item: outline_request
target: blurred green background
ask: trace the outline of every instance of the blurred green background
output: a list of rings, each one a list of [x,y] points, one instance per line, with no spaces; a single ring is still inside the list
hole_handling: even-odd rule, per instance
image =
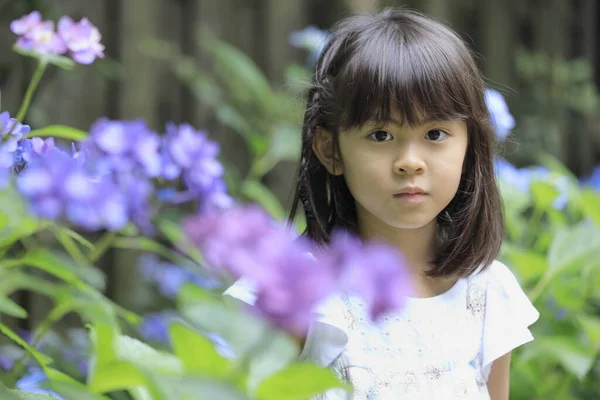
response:
[[[374,11],[383,6],[404,5],[445,21],[472,46],[490,87],[502,92],[517,123],[510,136],[499,148],[499,154],[513,165],[504,165],[502,179],[507,218],[507,237],[501,258],[512,267],[543,316],[533,330],[537,340],[513,361],[513,395],[515,399],[600,399],[600,369],[597,355],[600,348],[600,245],[596,227],[600,225],[600,170],[595,169],[600,162],[600,107],[597,84],[600,73],[598,31],[600,4],[595,0],[233,0],[0,0],[0,75],[1,109],[15,111],[28,83],[35,64],[11,51],[15,39],[8,27],[10,21],[36,8],[51,20],[67,13],[76,19],[86,16],[102,31],[107,57],[90,67],[68,72],[52,68],[42,80],[26,122],[34,127],[60,123],[85,130],[101,115],[116,119],[142,118],[159,131],[167,121],[188,122],[209,132],[220,143],[230,189],[236,197],[259,202],[275,216],[282,218],[289,206],[298,148],[303,104],[303,83],[308,81],[312,50],[291,45],[290,35],[311,26],[325,31],[335,22],[355,11]],[[138,312],[166,310],[168,303],[137,268],[139,253],[112,249],[99,263],[108,276],[107,296]],[[32,293],[17,293],[16,298],[30,312],[28,320],[5,319],[16,328],[30,330],[47,314],[51,304]],[[580,180],[596,171],[588,186],[582,187]],[[563,194],[566,199],[559,208],[555,203]],[[550,170],[528,167],[543,164]]]

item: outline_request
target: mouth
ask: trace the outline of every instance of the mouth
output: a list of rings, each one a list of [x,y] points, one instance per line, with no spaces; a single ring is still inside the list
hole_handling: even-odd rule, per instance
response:
[[[415,186],[409,186],[400,190],[398,193],[394,194],[394,198],[400,199],[402,201],[406,203],[416,204],[424,201],[427,196],[427,192],[419,187]]]
[[[407,186],[403,188],[397,193],[393,196],[412,195],[427,195],[427,192],[421,188],[417,186]]]

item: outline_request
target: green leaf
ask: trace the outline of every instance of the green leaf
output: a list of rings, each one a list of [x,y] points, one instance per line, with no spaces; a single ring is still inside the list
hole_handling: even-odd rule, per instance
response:
[[[275,125],[272,133],[269,152],[271,157],[275,158],[278,161],[282,160],[287,161],[297,161],[301,146],[301,136],[300,127],[296,124],[285,121]]]
[[[265,209],[274,218],[280,220],[285,219],[285,211],[278,199],[268,188],[261,183],[255,180],[245,180],[241,189],[242,194],[251,201],[255,202]]]
[[[60,125],[50,125],[43,128],[37,129],[31,131],[26,135],[30,138],[35,137],[51,137],[65,139],[78,142],[83,141],[87,138],[88,134],[87,132],[74,128],[68,126]]]
[[[558,189],[550,183],[543,181],[536,181],[531,184],[531,192],[534,200],[535,206],[545,211],[553,208],[553,204],[559,193]]]
[[[286,366],[298,357],[300,351],[299,346],[295,339],[278,330],[271,327],[266,321],[259,318],[244,308],[237,307],[238,303],[233,302],[228,305],[221,300],[215,298],[205,290],[191,285],[185,285],[179,293],[178,302],[179,310],[196,326],[204,332],[217,334],[227,342],[240,359],[250,358],[249,363],[248,386],[251,391],[255,389],[262,380]]]
[[[76,264],[71,260],[42,248],[35,248],[26,253],[21,259],[0,261],[0,268],[27,266],[32,266],[47,272],[65,281],[66,282],[79,288],[86,288],[84,281],[96,288],[103,289],[105,284],[103,274],[97,269],[89,265],[81,264]]]
[[[204,332],[213,333],[218,335],[231,345],[237,355],[241,356],[249,352],[253,345],[259,342],[266,333],[266,326],[255,317],[237,307],[238,304],[227,306],[221,299],[217,299],[207,291],[194,285],[186,285],[181,288],[177,299],[178,309],[197,328]]]
[[[86,386],[79,383],[72,383],[56,381],[47,381],[42,384],[43,387],[52,391],[58,394],[67,400],[110,400],[110,398],[96,394],[90,391]]]
[[[584,214],[592,219],[597,226],[600,226],[600,192],[596,192],[591,189],[586,188],[582,193],[582,206]]]
[[[30,345],[18,335],[7,326],[0,322],[0,331],[6,336],[14,342],[19,345],[33,357],[37,361],[40,366],[44,367],[51,363],[52,359],[37,350]]]
[[[568,267],[580,263],[595,262],[600,252],[600,228],[589,224],[581,224],[577,226],[561,230],[556,234],[548,252],[549,274],[556,274]]]
[[[11,390],[4,387],[0,387],[0,398],[3,400],[56,400],[56,397],[47,394],[24,392],[16,390]]]
[[[54,65],[62,69],[71,70],[75,67],[76,63],[70,58],[57,54],[41,54],[33,50],[25,50],[21,48],[15,44],[12,50],[24,56],[31,57],[46,63]]]
[[[136,339],[122,335],[117,340],[116,344],[117,354],[117,358],[122,361],[127,361],[135,365],[141,366],[153,372],[168,374],[179,374],[183,372],[183,366],[181,361],[174,355],[156,350],[150,346]]]
[[[586,376],[593,366],[596,356],[597,351],[592,351],[578,343],[574,338],[565,336],[556,336],[552,337],[542,337],[537,339],[528,346],[534,347],[533,353],[537,355],[549,356],[555,360],[567,371],[577,377],[580,381]]]
[[[264,113],[271,109],[270,105],[274,95],[271,89],[268,79],[260,69],[248,55],[235,47],[225,42],[218,39],[209,31],[205,29],[200,33],[200,43],[203,48],[208,51],[217,65],[215,70],[221,78],[223,84],[226,84],[231,93],[238,97],[243,103],[260,107],[260,111]]]
[[[114,324],[102,322],[97,322],[90,327],[90,338],[93,350],[93,355],[91,364],[92,368],[90,372],[91,382],[95,381],[94,371],[98,368],[112,363],[117,360],[117,355],[116,344],[119,333],[118,326]]]
[[[308,400],[333,388],[342,388],[351,391],[351,387],[341,382],[332,370],[308,363],[297,363],[289,366],[266,379],[259,386],[256,394],[257,400],[278,400],[282,399],[291,400]]]
[[[0,313],[12,316],[18,318],[26,318],[28,315],[27,311],[10,299],[6,297],[0,295]]]
[[[59,227],[59,230],[66,235],[71,238],[78,242],[85,247],[90,250],[93,250],[94,246],[95,245],[78,233],[70,229]]]
[[[195,263],[173,250],[147,237],[122,237],[116,239],[113,243],[113,247],[126,249],[141,250],[153,253],[162,256],[180,266],[192,269],[198,267]]]
[[[201,253],[182,230],[181,224],[177,222],[163,218],[159,218],[156,223],[159,230],[168,240],[187,255],[193,260],[200,265],[204,264],[204,260]]]
[[[520,249],[507,243],[503,245],[510,263],[514,266],[520,279],[525,282],[541,277],[548,268],[548,264],[545,257],[535,252]]]
[[[230,382],[220,381],[215,379],[199,377],[179,376],[175,377],[167,376],[156,376],[157,385],[166,393],[169,393],[169,399],[188,400],[250,400],[243,393]]]
[[[231,366],[229,360],[225,359],[217,352],[213,343],[207,338],[183,325],[175,323],[170,326],[171,339],[175,353],[183,363],[185,371],[195,373],[222,378],[226,378],[231,371]]]
[[[9,295],[19,290],[26,290],[42,294],[52,298],[58,297],[64,293],[66,286],[43,279],[15,269],[0,269],[0,293],[4,293],[5,295]]]
[[[590,315],[578,315],[577,319],[583,332],[585,333],[589,340],[592,346],[597,349],[600,349],[600,319],[598,316]]]
[[[139,366],[127,361],[116,361],[110,364],[101,366],[96,372],[95,379],[89,383],[90,390],[97,393],[104,393],[113,391],[130,389],[134,388],[143,387],[147,389],[150,395],[152,400],[167,400],[165,393],[160,390],[152,376]]]

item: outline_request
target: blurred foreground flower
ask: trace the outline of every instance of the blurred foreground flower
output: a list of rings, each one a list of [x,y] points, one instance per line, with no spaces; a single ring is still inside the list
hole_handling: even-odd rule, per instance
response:
[[[252,282],[257,290],[256,309],[277,326],[295,334],[304,335],[312,318],[313,307],[335,292],[355,292],[365,298],[371,307],[371,314],[374,319],[386,312],[400,308],[408,289],[404,273],[404,263],[399,254],[385,246],[372,244],[363,245],[360,241],[338,233],[328,249],[318,249],[304,237],[297,238],[291,230],[275,222],[262,210],[254,206],[233,208],[220,214],[204,214],[189,218],[184,223],[184,230],[200,248],[210,266],[220,268],[235,279],[244,278]]]
[[[500,141],[504,141],[509,135],[511,131],[515,126],[515,118],[511,115],[505,100],[503,96],[498,91],[491,89],[485,89],[485,100],[490,114],[492,125],[493,126],[497,137]]]

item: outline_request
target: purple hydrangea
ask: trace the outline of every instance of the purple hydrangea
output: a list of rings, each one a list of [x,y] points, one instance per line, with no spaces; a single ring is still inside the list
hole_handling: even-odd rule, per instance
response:
[[[87,18],[83,18],[77,23],[71,18],[67,16],[62,16],[58,23],[58,34],[62,39],[73,60],[81,64],[89,64],[93,63],[95,59],[104,57],[104,46],[100,43],[101,35],[99,31]]]
[[[17,176],[17,186],[20,192],[29,202],[35,213],[43,218],[54,219],[65,217],[75,224],[90,230],[107,229],[118,230],[124,227],[128,221],[128,208],[127,199],[110,175],[92,174],[84,168],[87,166],[64,151],[54,148],[31,164]]]
[[[334,257],[336,267],[341,270],[340,285],[350,292],[357,293],[370,305],[370,316],[374,320],[389,312],[400,309],[404,306],[406,296],[411,290],[409,278],[406,272],[405,261],[400,253],[392,247],[379,242],[363,243],[360,239],[345,232],[335,232],[332,236],[329,250],[322,256],[322,260]]]
[[[96,58],[103,58],[105,47],[100,43],[101,35],[99,31],[87,18],[83,18],[78,22],[74,22],[72,18],[64,16],[59,19],[56,31],[53,21],[43,21],[41,15],[37,10],[12,22],[10,26],[13,33],[19,36],[17,44],[21,49],[35,52],[42,55],[51,54],[63,54],[68,53],[75,62],[82,64],[92,64]]]
[[[203,210],[222,209],[232,207],[233,201],[227,194],[226,187],[223,179],[224,169],[218,158],[220,150],[219,146],[216,142],[209,140],[205,132],[195,130],[191,125],[187,124],[176,125],[171,123],[166,126],[167,135],[164,142],[163,167],[163,176],[168,179],[173,179],[180,175],[187,188],[196,198],[200,199]]]
[[[0,186],[5,186],[10,176],[10,169],[21,170],[24,162],[23,155],[28,149],[28,139],[23,139],[23,135],[30,133],[30,126],[22,124],[15,119],[10,117],[7,111],[0,113]]]
[[[511,131],[515,126],[515,119],[511,114],[504,98],[498,91],[491,89],[485,89],[485,101],[490,114],[492,125],[493,126],[497,137],[500,141],[504,141],[509,135]]]
[[[91,153],[100,156],[105,163],[104,167],[109,170],[128,171],[141,168],[147,176],[151,178],[160,175],[162,163],[160,151],[161,140],[157,133],[151,130],[143,120],[118,121],[101,118],[91,126],[89,139],[82,145]]]
[[[53,21],[43,21],[40,13],[34,10],[33,12],[21,18],[11,22],[10,27],[13,33],[20,36],[17,41],[17,46],[24,50],[36,52],[43,55],[48,54],[61,54],[65,53],[67,49],[63,40],[55,31]]]
[[[187,219],[184,223],[184,230],[193,242],[199,246],[207,262],[214,268],[220,268],[235,279],[245,277],[257,287],[256,309],[276,325],[295,334],[305,334],[315,306],[335,291],[353,291],[364,297],[371,305],[371,315],[375,318],[385,312],[402,307],[402,299],[406,292],[406,280],[402,272],[404,266],[401,258],[395,253],[382,245],[363,245],[359,240],[336,239],[327,250],[315,251],[315,246],[305,238],[296,238],[291,230],[271,220],[265,212],[254,206],[236,207],[218,214],[202,214]]]

